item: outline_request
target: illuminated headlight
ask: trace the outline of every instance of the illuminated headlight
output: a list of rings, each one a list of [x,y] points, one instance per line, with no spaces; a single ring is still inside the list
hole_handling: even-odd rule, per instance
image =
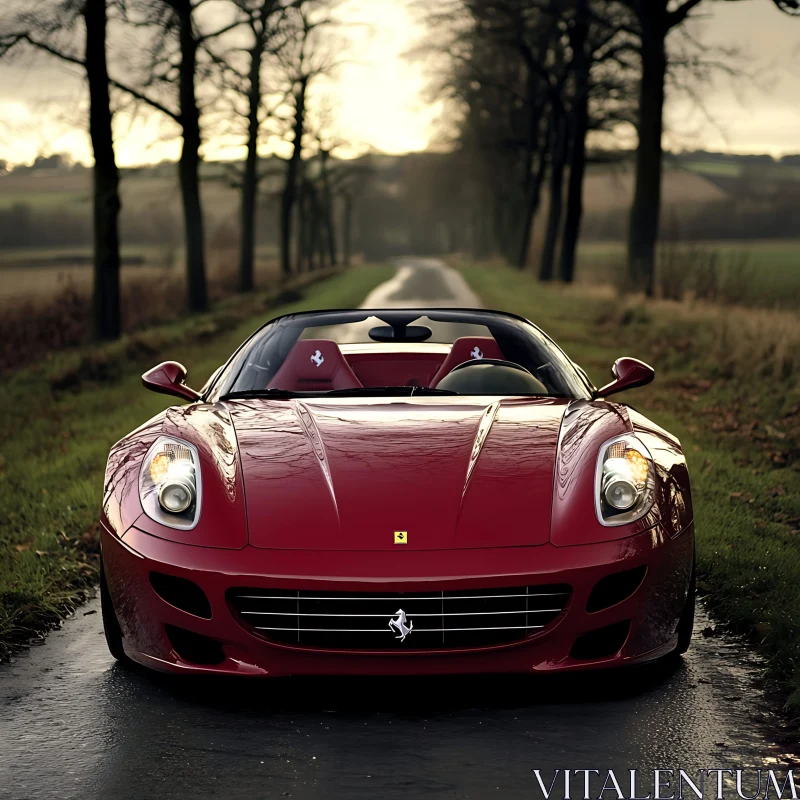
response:
[[[146,514],[161,524],[180,529],[193,529],[199,519],[201,499],[201,481],[199,459],[196,448],[190,443],[167,437],[161,437],[151,447],[145,457],[140,474],[139,488],[141,501]]]
[[[598,518],[603,525],[612,526],[630,523],[644,516],[652,508],[655,491],[655,471],[651,455],[642,442],[633,435],[624,435],[607,442],[601,447],[598,459],[595,490],[595,499]]]

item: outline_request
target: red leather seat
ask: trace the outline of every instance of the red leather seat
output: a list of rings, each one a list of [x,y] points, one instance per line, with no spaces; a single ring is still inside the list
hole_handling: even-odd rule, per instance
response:
[[[495,340],[491,337],[461,337],[454,342],[449,353],[431,382],[429,387],[434,388],[455,367],[469,360],[479,360],[483,358],[504,360],[504,356]]]
[[[315,339],[297,340],[268,387],[290,391],[322,391],[340,389],[362,388],[362,384],[355,375],[335,342],[330,340]]]

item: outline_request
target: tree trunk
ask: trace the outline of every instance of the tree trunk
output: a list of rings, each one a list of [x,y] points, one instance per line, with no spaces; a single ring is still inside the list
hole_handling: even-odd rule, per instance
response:
[[[640,15],[642,27],[642,76],[640,86],[638,135],[639,141],[636,157],[635,195],[631,212],[628,242],[628,268],[631,287],[652,296],[654,285],[655,252],[658,234],[661,195],[663,111],[667,62],[665,42],[668,29],[666,22],[666,2],[658,1],[659,8]]]
[[[310,248],[311,259],[310,267],[312,271],[326,266],[327,253],[323,236],[324,220],[324,213],[317,188],[313,184],[309,184],[309,202],[310,210],[309,219],[311,243]]]
[[[586,168],[586,138],[589,126],[588,102],[590,75],[590,59],[586,49],[589,28],[588,17],[588,0],[578,0],[576,11],[576,21],[570,37],[573,54],[572,68],[575,76],[575,95],[572,122],[572,148],[569,178],[567,205],[561,252],[561,278],[566,283],[572,282],[574,278],[577,248],[583,213],[583,187]]]
[[[94,339],[109,340],[118,338],[121,330],[120,267],[118,220],[120,207],[119,192],[119,179],[114,150],[106,54],[106,35],[107,21],[106,0],[86,0],[83,10],[86,33],[85,62],[90,94],[90,134],[94,157],[93,180],[93,212],[94,228],[92,325]]]
[[[534,174],[533,166],[538,151],[541,159],[540,135],[541,119],[546,107],[536,100],[536,93],[541,79],[530,69],[527,84],[529,111],[527,118],[527,136],[524,168],[523,197],[520,216],[518,247],[514,262],[519,269],[525,269],[528,261],[533,220],[538,209],[539,195],[538,169]]]
[[[567,145],[566,124],[566,115],[562,112],[553,112],[558,115],[554,125],[554,130],[550,182],[550,203],[546,236],[541,261],[539,279],[547,282],[553,278],[556,252],[561,225],[563,209],[563,187]]]
[[[523,220],[523,226],[520,238],[520,250],[518,256],[517,263],[518,269],[527,269],[534,221],[538,212],[541,200],[541,188],[545,177],[547,165],[546,148],[540,148],[538,167],[528,191]]]
[[[189,310],[193,312],[205,311],[208,307],[205,262],[203,219],[200,195],[199,176],[201,138],[198,109],[195,92],[195,81],[197,42],[194,35],[191,4],[188,0],[177,8],[180,25],[179,35],[180,39],[181,59],[179,79],[180,115],[183,132],[183,142],[179,165],[179,175],[183,204],[186,244],[186,257],[188,300]]]
[[[525,202],[525,208],[523,214],[522,231],[520,235],[520,246],[516,264],[519,269],[523,270],[527,268],[534,220],[538,211],[541,199],[541,188],[545,175],[547,161],[545,151],[539,153],[539,164],[533,181],[529,187]]]
[[[302,140],[304,132],[305,103],[308,78],[304,77],[300,81],[299,89],[296,95],[296,101],[293,148],[287,167],[286,181],[281,202],[280,235],[282,280],[290,279],[292,273],[291,264],[291,248],[292,214],[297,192],[297,184],[300,161],[302,153]]]
[[[353,200],[350,192],[345,192],[343,196],[343,265],[347,267],[351,266],[352,240],[353,210]]]
[[[307,193],[305,180],[300,177],[298,191],[295,205],[297,212],[297,222],[295,264],[295,273],[300,274],[308,268],[308,257],[309,245],[308,222],[309,218]]]
[[[329,151],[321,150],[320,156],[321,166],[321,177],[324,196],[322,199],[329,260],[332,267],[336,267],[338,262],[338,252],[335,229],[334,208],[333,196],[330,185],[330,177],[328,167]]]
[[[491,213],[486,204],[481,202],[472,208],[472,254],[473,260],[483,260],[489,257],[492,250],[490,239]]]
[[[249,105],[247,153],[244,170],[241,203],[241,233],[239,279],[240,292],[248,292],[254,289],[255,218],[258,184],[258,160],[259,110],[261,99],[260,77],[263,48],[263,39],[257,35],[255,47],[250,51],[251,59],[248,96]]]

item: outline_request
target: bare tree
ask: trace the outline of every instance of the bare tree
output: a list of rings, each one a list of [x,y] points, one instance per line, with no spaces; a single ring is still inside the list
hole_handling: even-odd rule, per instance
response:
[[[590,11],[589,0],[576,0],[574,20],[569,30],[569,45],[572,53],[570,67],[574,83],[573,111],[570,120],[570,135],[571,145],[569,182],[566,213],[561,250],[560,269],[562,280],[571,282],[574,275],[577,248],[583,212],[583,189],[586,165],[586,139],[589,128],[589,95],[591,64],[591,54],[588,47],[590,27]]]
[[[527,263],[532,224],[539,205],[550,137],[549,109],[552,99],[551,75],[546,66],[551,43],[558,38],[558,18],[541,10],[534,1],[512,0],[485,3],[474,0],[448,0],[426,11],[432,38],[419,52],[431,64],[433,94],[447,101],[460,117],[455,134],[461,152],[473,155],[475,190],[470,193],[478,207],[472,210],[473,246],[476,251],[499,250],[508,261],[522,267]]]
[[[119,233],[118,222],[120,208],[119,179],[114,148],[106,50],[108,15],[106,0],[85,0],[81,3],[62,0],[54,4],[36,4],[13,19],[3,21],[11,32],[0,35],[0,55],[6,54],[19,45],[27,45],[65,62],[80,66],[86,73],[89,92],[89,131],[94,156],[93,179],[93,282],[92,329],[94,338],[101,340],[117,339],[121,330]],[[82,22],[84,39],[83,52],[75,41],[76,30]]]
[[[255,219],[258,191],[263,175],[259,174],[259,157],[258,152],[264,120],[275,111],[265,107],[265,89],[262,74],[267,56],[286,44],[283,38],[284,32],[282,24],[287,3],[283,0],[233,0],[245,17],[251,41],[245,52],[248,62],[246,76],[238,72],[230,53],[225,60],[227,69],[233,71],[235,80],[235,92],[244,98],[246,121],[246,144],[247,152],[239,184],[241,188],[241,201],[240,214],[241,234],[239,273],[239,288],[243,293],[254,289],[255,232]]]
[[[288,158],[284,187],[281,197],[280,220],[280,258],[282,279],[287,280],[292,274],[291,254],[292,224],[300,183],[309,89],[313,81],[320,76],[331,72],[336,66],[335,48],[321,37],[320,32],[333,23],[327,11],[335,4],[330,0],[300,0],[289,9],[289,22],[295,33],[288,36],[286,45],[277,52],[290,88],[289,95],[291,102],[291,151]],[[317,200],[311,195],[306,196],[311,204]]]
[[[685,22],[703,0],[681,0],[675,3],[670,0],[618,0],[634,14],[636,25],[630,29],[640,41],[641,75],[639,94],[638,132],[639,141],[636,157],[635,195],[631,211],[628,240],[628,270],[632,286],[652,295],[654,288],[655,249],[658,237],[661,200],[665,87],[669,61],[666,41],[670,33]],[[789,14],[800,14],[800,3],[796,0],[771,0],[777,7]]]
[[[333,173],[332,180],[332,191],[335,196],[340,196],[342,203],[342,263],[344,267],[349,267],[351,263],[353,247],[353,233],[355,204],[358,198],[364,191],[367,184],[374,173],[374,169],[368,165],[346,163],[339,165]]]
[[[200,194],[200,151],[202,139],[196,84],[202,56],[204,69],[216,61],[208,48],[211,41],[243,24],[243,18],[238,14],[230,21],[217,27],[203,26],[197,18],[197,10],[206,0],[128,0],[128,21],[137,28],[152,31],[152,36],[145,76],[141,84],[113,79],[113,84],[133,97],[166,115],[180,126],[182,134],[182,146],[178,169],[184,217],[188,306],[191,312],[204,311],[208,306],[203,217]]]
[[[550,203],[539,274],[544,281],[555,277],[559,238],[564,235],[560,273],[571,281],[582,214],[582,193],[586,159],[586,137],[591,127],[590,102],[608,86],[605,65],[597,82],[592,77],[598,63],[618,56],[622,44],[613,40],[619,34],[610,15],[597,13],[600,0],[498,0],[489,4],[472,0],[450,0],[428,17],[435,33],[424,55],[434,59],[437,76],[434,85],[439,95],[452,100],[461,113],[459,138],[462,151],[471,152],[485,165],[484,192],[476,192],[477,202],[493,208],[489,214],[479,208],[472,211],[473,243],[477,252],[487,251],[486,228],[492,228],[495,247],[521,269],[528,265],[534,219],[537,215],[548,168]],[[570,168],[566,215],[564,219],[563,183],[568,164]],[[435,53],[444,49],[451,64],[443,65]],[[493,220],[488,226],[483,220],[488,215]]]
[[[293,96],[294,104],[294,115],[292,149],[287,165],[284,189],[281,198],[280,223],[280,246],[281,272],[282,278],[286,280],[291,277],[291,251],[292,217],[297,196],[302,154],[302,141],[305,130],[306,99],[309,79],[307,75],[302,75],[297,82]]]
[[[573,8],[568,23],[570,58],[569,69],[570,79],[565,100],[569,105],[568,121],[570,142],[568,191],[560,260],[560,276],[565,283],[574,280],[577,250],[583,215],[583,188],[587,163],[587,136],[591,131],[612,129],[621,122],[634,123],[632,97],[639,79],[639,69],[634,57],[638,50],[628,30],[631,14],[622,6],[609,4],[603,5],[595,0],[573,0]]]

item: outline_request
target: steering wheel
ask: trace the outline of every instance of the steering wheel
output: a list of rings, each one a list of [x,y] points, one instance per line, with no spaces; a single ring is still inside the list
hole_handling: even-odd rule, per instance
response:
[[[448,374],[452,374],[458,371],[479,365],[492,365],[508,367],[521,371],[535,377],[528,369],[514,362],[500,359],[493,359],[484,358],[480,359],[473,359],[463,362],[452,369]]]
[[[536,378],[528,369],[514,362],[500,359],[474,359],[458,365],[438,384],[438,388],[454,391],[459,394],[547,395],[548,391],[543,383]]]

